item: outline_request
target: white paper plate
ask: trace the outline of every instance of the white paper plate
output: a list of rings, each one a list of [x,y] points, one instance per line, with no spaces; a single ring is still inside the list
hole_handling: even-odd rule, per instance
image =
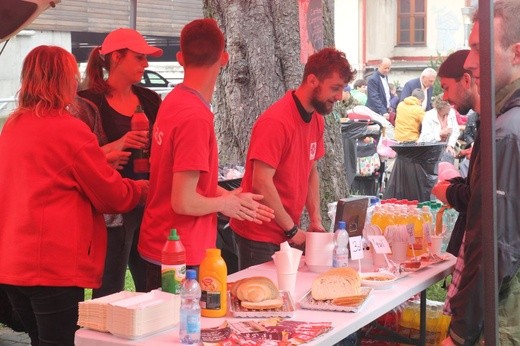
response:
[[[386,289],[392,287],[393,283],[398,278],[394,274],[386,272],[367,272],[363,273],[360,273],[361,281],[362,286],[371,287],[375,289]]]

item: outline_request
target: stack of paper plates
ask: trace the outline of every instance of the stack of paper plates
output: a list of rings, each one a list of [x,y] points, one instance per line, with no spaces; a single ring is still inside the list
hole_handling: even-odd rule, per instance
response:
[[[155,290],[148,293],[109,303],[107,311],[107,328],[109,332],[117,336],[130,339],[135,339],[153,334],[172,327],[179,323],[180,296],[163,292],[159,290]]]
[[[144,293],[122,291],[114,294],[82,302],[79,303],[79,308],[78,325],[82,327],[104,332],[108,332],[107,325],[107,308],[109,303],[114,302],[135,296]]]

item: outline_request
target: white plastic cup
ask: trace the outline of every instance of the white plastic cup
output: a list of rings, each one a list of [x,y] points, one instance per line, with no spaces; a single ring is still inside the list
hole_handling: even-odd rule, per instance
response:
[[[371,250],[373,262],[373,267],[374,265],[375,269],[382,268],[386,267],[387,265],[384,255],[385,254],[380,254],[376,253],[373,246],[370,247]]]
[[[440,255],[443,241],[443,237],[441,236],[431,236],[430,250],[432,254]]]
[[[286,291],[290,293],[292,297],[294,297],[296,284],[297,272],[291,273],[283,273],[279,271],[277,271],[277,275],[278,287],[279,290]]]
[[[408,242],[394,242],[396,241],[392,242],[392,256],[394,261],[399,263],[407,260],[407,256]]]

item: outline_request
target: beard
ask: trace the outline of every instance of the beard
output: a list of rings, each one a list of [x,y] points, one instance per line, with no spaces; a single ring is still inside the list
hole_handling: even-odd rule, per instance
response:
[[[320,114],[325,115],[331,113],[333,109],[333,104],[334,103],[330,104],[326,101],[322,101],[318,99],[318,95],[319,95],[321,91],[321,87],[319,85],[318,87],[314,89],[313,94],[312,92],[311,104],[316,111]]]

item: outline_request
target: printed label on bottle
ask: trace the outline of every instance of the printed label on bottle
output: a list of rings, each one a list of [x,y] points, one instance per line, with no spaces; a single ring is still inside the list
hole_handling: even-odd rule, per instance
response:
[[[162,291],[171,293],[176,294],[180,294],[180,290],[183,283],[185,279],[186,269],[186,265],[182,264],[178,265],[161,265],[161,285]]]
[[[201,328],[200,323],[200,316],[197,314],[187,314],[186,319],[186,330],[188,334],[199,333]]]
[[[333,267],[344,267],[348,266],[348,253],[346,254],[340,254],[334,255],[333,260]]]
[[[222,286],[219,281],[212,277],[205,277],[200,280],[200,284],[202,293],[201,298],[201,308],[209,310],[221,310],[221,290]]]

